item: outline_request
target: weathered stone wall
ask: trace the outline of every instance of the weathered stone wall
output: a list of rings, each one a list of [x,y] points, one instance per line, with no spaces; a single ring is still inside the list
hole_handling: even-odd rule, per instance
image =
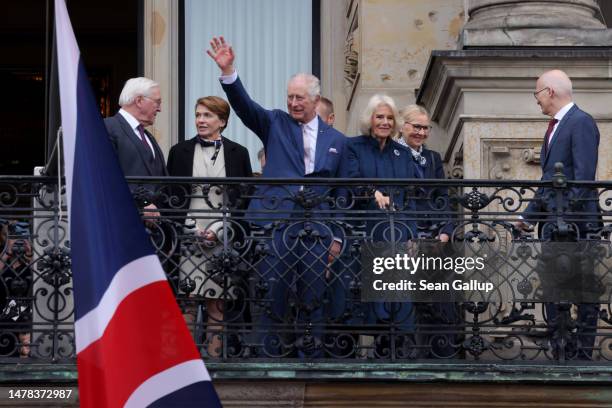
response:
[[[356,0],[350,1],[322,0],[322,13],[333,14],[343,19],[335,22],[335,30],[323,27],[322,44],[331,41],[335,46],[335,51],[329,46],[323,45],[322,61],[323,93],[331,96],[339,113],[336,127],[350,135],[357,135],[359,117],[369,98],[376,93],[385,93],[395,98],[399,108],[415,101],[415,90],[420,86],[432,49],[456,49],[459,36],[464,23],[463,0]],[[326,71],[329,61],[334,61],[334,67]],[[331,74],[335,79],[332,83],[326,79]],[[336,25],[341,25],[343,29],[340,33]],[[339,80],[338,73],[342,73],[342,81]]]

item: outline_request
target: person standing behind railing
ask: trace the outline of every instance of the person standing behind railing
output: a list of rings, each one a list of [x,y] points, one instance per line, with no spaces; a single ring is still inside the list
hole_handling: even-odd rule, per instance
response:
[[[594,181],[596,175],[600,134],[594,119],[587,113],[581,110],[573,101],[572,83],[567,74],[559,70],[551,70],[541,75],[536,82],[536,89],[533,94],[543,114],[550,117],[541,150],[540,161],[542,172],[541,180],[552,180],[555,170],[555,163],[559,162],[563,164],[563,171],[568,180],[585,181]],[[596,232],[600,222],[597,191],[583,188],[572,191],[572,211],[590,213],[581,217],[580,221],[572,225],[576,237],[586,238],[588,233]],[[528,228],[531,223],[539,223],[541,239],[550,239],[554,224],[542,219],[536,214],[551,212],[554,204],[544,189],[539,189],[523,214],[523,220],[516,224],[520,228]]]
[[[143,77],[129,79],[124,85],[119,98],[120,109],[115,115],[104,119],[104,123],[110,139],[117,156],[120,166],[125,177],[164,177],[168,175],[166,164],[162,150],[153,136],[144,128],[154,125],[157,114],[161,112],[162,98],[159,85],[153,80]],[[176,282],[178,278],[173,253],[176,242],[176,233],[170,223],[160,217],[160,211],[168,204],[166,199],[167,195],[162,194],[163,188],[162,184],[153,184],[137,185],[129,183],[129,187],[135,199],[136,205],[143,210],[144,222],[151,232],[152,242],[158,252],[160,259],[173,288],[176,293]]]
[[[31,265],[33,253],[29,230],[26,223],[0,219],[0,327],[4,327],[0,331],[0,357],[4,357],[18,355],[22,358],[27,358],[30,354],[32,311],[32,272]],[[14,330],[5,330],[13,326]]]
[[[446,179],[440,154],[425,147],[425,143],[428,139],[431,130],[430,115],[424,107],[413,104],[401,109],[402,124],[400,137],[396,141],[410,149],[412,158],[419,178],[430,179]],[[449,241],[453,234],[455,226],[448,214],[443,214],[450,211],[448,192],[446,187],[419,187],[416,193],[416,208],[418,215],[417,227],[420,237],[437,239],[444,243]],[[439,302],[435,303],[416,303],[418,325],[424,325],[426,331],[452,331],[458,329],[451,327],[460,321],[459,313],[457,304],[452,302]],[[418,340],[426,351],[425,355],[434,358],[446,358],[457,355],[459,347],[456,334],[436,334],[422,335]]]
[[[401,133],[397,140],[401,144],[410,149],[418,177],[426,179],[446,179],[440,153],[426,148],[425,143],[429,136],[431,127],[429,114],[426,109],[418,105],[409,105],[400,111],[402,122]],[[446,187],[426,187],[417,190],[416,210],[424,213],[419,215],[417,225],[419,233],[423,233],[426,238],[435,238],[443,242],[448,242],[453,233],[454,225],[450,220],[450,216],[436,213],[449,211],[448,192]]]
[[[600,138],[599,130],[593,118],[574,103],[572,82],[565,72],[558,70],[544,72],[537,80],[533,94],[543,114],[551,118],[544,136],[540,159],[542,171],[542,180],[552,180],[555,173],[555,164],[559,162],[563,164],[563,171],[568,180],[587,181],[595,180],[598,158],[598,149]],[[598,195],[596,190],[585,188],[571,190],[571,196],[567,198],[568,210],[579,214],[572,216],[574,220],[567,220],[571,231],[568,236],[562,238],[556,228],[557,224],[555,194],[549,189],[538,189],[516,226],[522,229],[529,229],[530,224],[537,222],[540,238],[547,241],[565,240],[570,239],[577,240],[586,239],[590,233],[596,236],[597,229],[601,227],[598,205]],[[578,328],[576,333],[577,341],[568,345],[568,351],[582,359],[590,359],[594,343],[598,318],[599,304],[584,303],[578,305]],[[548,303],[545,306],[549,328],[553,337],[559,314],[556,304]],[[558,354],[558,349],[553,351]]]
[[[224,238],[229,241],[229,249],[235,243],[244,239],[245,234],[244,227],[237,221],[232,222],[224,221],[223,217],[229,215],[209,210],[218,211],[223,205],[236,210],[240,194],[239,189],[233,186],[223,186],[221,179],[219,185],[187,185],[177,189],[179,206],[193,211],[187,215],[186,223],[195,224],[196,240],[190,245],[191,249],[183,247],[189,256],[181,258],[180,267],[179,291],[187,292],[192,296],[202,296],[206,299],[208,356],[220,356],[223,337],[218,333],[223,329],[225,300],[235,300],[237,296],[245,298],[245,292],[236,289],[237,282],[230,282],[219,267],[221,263],[212,261],[224,250]],[[227,126],[230,114],[229,104],[222,98],[214,96],[198,98],[195,107],[195,125],[198,133],[194,138],[179,143],[171,148],[168,160],[168,170],[171,176],[180,177],[252,177],[252,172],[248,150],[243,146],[222,136],[222,132]],[[191,304],[186,307],[185,318],[192,328],[197,314],[197,307]]]
[[[394,140],[400,128],[400,118],[394,100],[386,95],[377,94],[371,97],[360,119],[360,130],[363,135],[348,139],[346,150],[342,158],[340,176],[344,178],[412,179],[418,178],[410,150]],[[374,243],[384,243],[390,247],[407,242],[417,236],[416,223],[412,220],[414,209],[414,202],[406,202],[406,194],[404,186],[393,186],[389,187],[375,187],[371,192],[366,188],[354,188],[347,194],[350,210],[349,214],[365,210],[365,240]],[[384,339],[388,338],[387,330],[393,325],[400,328],[396,339],[404,339],[403,346],[407,356],[413,351],[414,311],[411,302],[374,302],[360,305],[362,310],[346,311],[353,316],[348,323],[352,325],[367,324],[378,324],[381,331],[376,340],[377,356],[389,358],[389,347],[382,344]],[[347,304],[351,280],[362,281],[356,277],[348,276],[350,268],[335,270],[340,276],[334,278],[333,315],[338,315]],[[360,276],[359,265],[353,261],[352,273]],[[368,347],[366,339],[362,337],[359,347]],[[393,224],[388,220],[393,215]],[[365,319],[359,318],[360,313]]]
[[[260,322],[261,340],[259,351],[261,356],[272,356],[288,353],[280,347],[284,337],[272,327],[278,323],[281,331],[290,325],[299,327],[295,344],[300,356],[317,357],[322,355],[323,295],[325,287],[325,273],[329,262],[337,258],[341,249],[341,237],[332,237],[331,228],[327,223],[303,219],[306,211],[329,210],[328,201],[323,199],[331,194],[326,186],[259,186],[249,207],[249,214],[257,224],[265,228],[273,226],[272,239],[264,259],[258,265],[267,310]],[[262,140],[267,160],[262,174],[266,178],[297,178],[310,177],[333,178],[338,177],[339,163],[345,144],[345,136],[322,121],[317,115],[315,110],[320,97],[320,81],[314,75],[303,73],[293,75],[287,86],[287,112],[277,109],[269,110],[262,107],[250,98],[234,68],[234,51],[221,36],[210,41],[211,49],[206,51],[222,71],[220,81],[232,107],[243,123]],[[295,303],[294,315],[289,322],[286,317],[289,302]],[[319,203],[308,209],[298,201],[301,196],[304,204],[321,199]],[[270,209],[275,210],[273,214],[265,214]]]
[[[144,128],[155,124],[156,115],[161,111],[162,100],[159,85],[153,80],[143,77],[129,79],[125,84],[119,98],[119,104],[121,108],[114,116],[105,118],[104,122],[124,175],[139,177],[145,176],[162,177],[168,175],[165,160],[161,149],[153,136]],[[155,199],[155,191],[150,191],[147,197],[141,197],[139,204],[145,209],[145,216],[154,217],[159,217],[158,207],[162,204]],[[154,190],[156,186],[148,186],[149,190]]]

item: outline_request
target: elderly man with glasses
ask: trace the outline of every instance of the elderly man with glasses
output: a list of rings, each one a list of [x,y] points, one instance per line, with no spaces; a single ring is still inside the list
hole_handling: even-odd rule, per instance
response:
[[[555,164],[560,162],[564,165],[563,171],[568,180],[589,181],[595,180],[598,158],[598,150],[600,135],[594,119],[587,113],[581,110],[573,101],[572,83],[567,74],[559,70],[552,70],[542,74],[537,80],[534,96],[543,114],[551,118],[544,136],[541,153],[542,180],[552,180],[555,172]],[[563,220],[567,223],[568,231],[557,230],[558,220],[553,215],[556,209],[555,194],[548,189],[539,188],[523,215],[523,220],[517,223],[518,228],[528,229],[533,224],[538,224],[539,238],[548,241],[542,245],[542,259],[553,259],[556,246],[547,242],[567,241],[577,242],[598,237],[598,232],[601,228],[597,191],[589,188],[573,188],[568,201],[569,211],[577,214]],[[551,337],[553,354],[558,357],[563,351],[567,359],[581,359],[590,360],[595,340],[599,308],[599,303],[580,303],[577,308],[578,316],[575,323],[576,329],[571,331],[569,339],[563,338],[556,331],[562,332],[569,310],[566,304],[563,310],[558,303],[545,303],[545,311]],[[581,271],[582,276],[576,277],[584,281],[593,269],[593,265],[588,266],[589,259],[573,260],[570,267],[571,271]],[[553,270],[558,278],[560,271],[558,265],[553,267],[549,264],[547,268]],[[542,277],[542,286],[546,293],[545,285],[550,281]],[[549,301],[558,299],[544,299]]]

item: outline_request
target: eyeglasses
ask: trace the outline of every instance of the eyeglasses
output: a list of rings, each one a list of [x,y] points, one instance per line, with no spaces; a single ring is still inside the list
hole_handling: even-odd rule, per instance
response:
[[[547,87],[545,87],[541,89],[534,92],[533,93],[534,97],[538,97],[536,96],[541,92],[545,90],[549,90],[551,88]]]
[[[422,131],[426,133],[430,131],[432,127],[432,126],[416,124],[415,124],[407,122],[405,123],[408,124],[412,126],[415,130],[415,131],[420,132]]]
[[[154,99],[145,95],[141,95],[144,96],[142,97],[148,99],[155,103],[158,106],[160,106],[162,102],[162,100],[160,99]]]

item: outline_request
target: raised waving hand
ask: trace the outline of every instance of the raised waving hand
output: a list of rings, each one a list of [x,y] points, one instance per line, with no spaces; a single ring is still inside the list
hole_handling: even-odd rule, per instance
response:
[[[214,60],[221,70],[223,75],[231,75],[234,71],[233,64],[235,57],[232,46],[225,42],[224,36],[219,37],[214,37],[210,42],[211,49],[206,51],[209,56]]]

